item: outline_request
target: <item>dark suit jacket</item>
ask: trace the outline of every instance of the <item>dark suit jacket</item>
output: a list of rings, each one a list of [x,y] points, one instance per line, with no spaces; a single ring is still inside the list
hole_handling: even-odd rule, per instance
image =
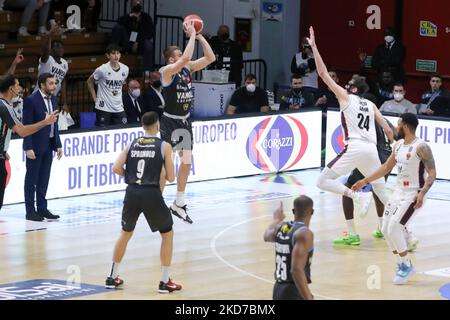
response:
[[[25,150],[34,150],[35,154],[39,154],[45,152],[50,148],[55,151],[62,147],[58,129],[58,124],[54,123],[54,139],[49,139],[51,127],[50,124],[33,134],[25,138],[24,137],[23,148]],[[24,99],[23,112],[23,124],[26,125],[36,123],[45,119],[45,113],[47,112],[47,108],[43,98],[39,90]],[[54,112],[57,109],[58,104],[56,97],[52,97],[51,101]]]
[[[403,65],[406,55],[406,51],[405,47],[401,43],[396,40],[391,49],[388,50],[385,43],[377,47],[373,56],[372,63],[372,67],[380,74],[382,71],[387,70],[392,72],[396,82],[404,82],[405,78],[405,73]]]
[[[141,110],[140,114],[139,111],[135,108],[134,103],[132,99],[129,94],[130,93],[124,93],[122,96],[124,107],[127,117],[128,124],[129,123],[139,123],[142,115],[143,115],[144,111],[144,102],[141,95],[137,100],[139,105],[141,109]]]
[[[143,96],[145,108],[144,106],[144,113],[147,112],[153,111],[158,113],[160,117],[162,116],[164,109],[159,107],[163,104],[163,103],[160,98],[154,90],[150,87],[145,91]]]

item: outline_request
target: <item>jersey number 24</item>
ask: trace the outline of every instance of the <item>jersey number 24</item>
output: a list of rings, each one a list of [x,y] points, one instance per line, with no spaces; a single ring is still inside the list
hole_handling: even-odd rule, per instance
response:
[[[358,117],[359,121],[358,126],[360,129],[367,129],[365,130],[369,131],[369,125],[370,117],[369,115],[365,116],[361,113],[358,113]]]

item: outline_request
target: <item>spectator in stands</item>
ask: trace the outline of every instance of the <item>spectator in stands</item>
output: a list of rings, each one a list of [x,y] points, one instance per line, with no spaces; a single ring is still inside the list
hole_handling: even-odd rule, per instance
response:
[[[147,90],[145,90],[143,98],[144,102],[144,113],[152,111],[156,112],[161,117],[164,111],[165,101],[162,92],[161,74],[155,71],[150,74],[149,85]]]
[[[65,112],[69,112],[69,108],[67,104],[66,83],[65,79],[69,70],[68,63],[63,57],[64,55],[64,48],[62,42],[59,40],[52,41],[52,37],[54,37],[61,34],[61,29],[56,25],[51,28],[51,30],[44,43],[42,50],[42,54],[39,60],[38,71],[38,77],[45,73],[50,73],[56,78],[56,87],[53,94],[57,97],[61,91],[61,99],[58,100],[58,104]],[[40,89],[37,84],[34,91]]]
[[[302,51],[296,54],[293,58],[291,64],[291,70],[292,74],[298,74],[302,76],[304,90],[309,91],[316,94],[318,87],[318,76],[315,62],[312,50],[309,44],[304,40],[302,47]]]
[[[310,108],[314,106],[314,97],[312,93],[307,91],[305,92],[303,89],[302,81],[302,76],[295,74],[291,76],[291,86],[290,90],[281,95],[280,102],[280,110],[298,110],[303,109]]]
[[[18,31],[18,36],[29,36],[28,30],[28,26],[30,22],[35,11],[39,9],[38,30],[38,35],[45,35],[48,33],[47,28],[47,22],[51,0],[5,0],[5,9],[18,9],[23,10],[20,27]]]
[[[16,70],[17,65],[18,65],[24,61],[24,56],[22,55],[23,49],[24,48],[19,48],[17,51],[16,55],[9,68],[4,75],[14,75]]]
[[[327,87],[325,88],[321,88],[319,91],[319,96],[322,97],[317,100],[317,105],[321,106],[323,112],[326,112],[328,108],[333,107],[337,108],[339,107],[339,103],[337,99],[335,94]],[[339,83],[339,79],[336,70],[329,68],[328,72],[331,78],[337,83]]]
[[[385,102],[394,98],[393,94],[394,78],[391,72],[387,70],[386,70],[381,73],[381,76],[378,83],[377,101],[377,105],[380,106]]]
[[[131,13],[127,15],[120,17],[117,24],[114,27],[112,31],[112,37],[111,41],[123,48],[125,52],[143,55],[143,65],[144,71],[148,71],[152,70],[153,62],[154,29],[154,24],[152,18],[146,12],[142,12],[141,0],[131,0]]]
[[[127,123],[140,123],[142,115],[144,114],[144,102],[141,93],[140,85],[139,81],[134,79],[130,79],[128,83],[128,93],[123,95],[123,103],[124,107],[127,117]]]
[[[395,82],[405,83],[406,79],[403,65],[405,58],[406,54],[406,50],[404,46],[397,40],[395,34],[395,30],[391,27],[387,27],[384,32],[384,43],[378,46],[375,51],[373,56],[372,63],[372,67],[376,70],[378,75],[381,75],[382,72],[386,70],[391,72],[393,76]]]
[[[101,127],[105,127],[111,124],[127,124],[127,117],[124,108],[122,98],[122,90],[129,73],[129,68],[120,62],[121,55],[120,48],[114,44],[110,44],[106,50],[106,56],[109,61],[97,68],[87,81],[88,89],[95,104],[95,108],[97,119],[97,125]],[[96,93],[94,84],[98,83],[98,89]]]
[[[238,61],[243,61],[243,51],[241,46],[236,42],[230,39],[229,27],[226,25],[221,25],[218,29],[217,36],[210,37],[206,32],[205,37],[216,55],[216,62],[211,65],[210,69],[224,69],[230,70],[229,79],[230,82],[235,82],[238,89],[241,85],[242,79],[242,73],[243,63]],[[231,63],[230,61],[235,61]]]
[[[268,112],[269,110],[268,96],[265,90],[261,88],[256,86],[256,76],[253,74],[247,74],[244,80],[246,85],[236,90],[233,94],[226,112],[228,114],[240,114],[244,113],[261,112]]]
[[[33,221],[54,220],[59,219],[59,215],[54,215],[48,210],[46,196],[51,170],[53,158],[53,151],[55,151],[59,161],[63,154],[61,141],[57,124],[52,124],[24,139],[23,145],[23,149],[26,153],[26,171],[24,187],[26,214],[26,219]],[[42,120],[56,109],[56,99],[53,93],[56,87],[56,79],[49,73],[44,73],[38,78],[39,90],[35,92],[24,100],[23,119],[24,124],[35,124]],[[37,211],[35,207],[35,198],[36,199]]]
[[[405,99],[406,91],[404,85],[399,83],[394,85],[393,90],[393,95],[394,99],[389,100],[383,103],[380,108],[380,111],[383,112],[395,113],[399,115],[405,113],[410,113],[417,114],[417,106],[410,101]]]
[[[72,0],[52,0],[50,8],[49,21],[51,26],[65,24],[68,17],[66,11],[69,6],[74,5],[79,5],[81,12],[81,28],[85,28],[87,31],[95,32],[97,29],[97,22],[101,14],[101,10],[102,0],[80,0],[76,1]],[[61,21],[56,21],[57,18],[55,13],[59,11],[62,16],[63,20]]]
[[[438,73],[433,73],[430,78],[430,90],[426,91],[422,96],[420,105],[418,110],[419,114],[431,115],[440,116],[450,116],[450,105],[449,107],[450,99],[450,92],[447,90],[442,88],[442,78]]]

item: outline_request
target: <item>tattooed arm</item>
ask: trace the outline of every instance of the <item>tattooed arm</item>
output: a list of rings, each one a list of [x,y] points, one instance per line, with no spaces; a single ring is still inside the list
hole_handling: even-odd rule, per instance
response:
[[[421,207],[423,203],[424,196],[429,190],[433,184],[436,178],[436,174],[435,161],[430,147],[425,143],[423,143],[418,146],[417,150],[417,154],[422,161],[424,165],[425,169],[428,174],[428,176],[422,189],[419,193],[416,201],[415,210]]]

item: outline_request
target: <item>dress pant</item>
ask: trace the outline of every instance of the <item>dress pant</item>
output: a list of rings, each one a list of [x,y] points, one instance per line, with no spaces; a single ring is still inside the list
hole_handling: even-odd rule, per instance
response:
[[[32,159],[26,158],[26,172],[24,189],[25,199],[26,213],[31,213],[35,211],[34,203],[36,194],[37,213],[39,212],[47,210],[47,204],[46,195],[50,176],[53,157],[53,150],[49,147],[45,152],[35,154],[37,159]]]

